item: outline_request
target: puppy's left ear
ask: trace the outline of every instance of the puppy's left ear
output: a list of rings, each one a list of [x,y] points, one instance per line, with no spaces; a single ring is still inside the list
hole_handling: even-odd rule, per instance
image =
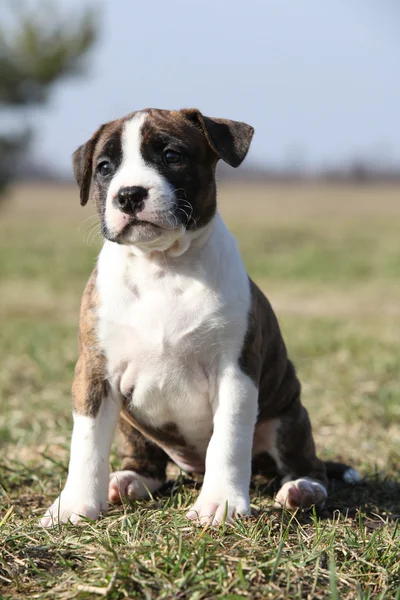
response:
[[[231,166],[236,168],[242,163],[248,152],[255,129],[246,123],[225,119],[205,117],[198,109],[183,109],[181,112],[190,120],[200,126],[211,148],[219,158]]]
[[[81,206],[86,205],[88,201],[90,190],[92,175],[92,162],[94,150],[99,137],[105,126],[103,124],[85,144],[81,145],[72,155],[72,160],[74,175],[80,189],[80,202]]]

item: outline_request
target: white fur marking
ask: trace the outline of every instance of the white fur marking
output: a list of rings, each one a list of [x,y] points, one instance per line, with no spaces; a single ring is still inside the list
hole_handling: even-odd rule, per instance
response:
[[[59,497],[48,510],[40,522],[42,526],[49,527],[59,522],[68,522],[77,523],[80,519],[80,515],[93,519],[97,519],[101,512],[107,511],[107,502],[110,449],[120,409],[120,403],[108,397],[103,399],[98,415],[94,418],[86,416],[74,415],[74,424],[71,445],[71,451],[68,476],[65,486]]]
[[[223,520],[225,513],[228,521],[237,515],[244,515],[248,513],[250,505],[249,492],[251,473],[251,460],[254,429],[257,417],[258,405],[258,391],[251,379],[241,371],[238,365],[227,365],[222,371],[218,385],[218,391],[214,405],[214,431],[207,450],[206,471],[203,486],[198,499],[187,515],[190,520],[198,520],[201,525],[209,521],[213,524],[218,524]]]

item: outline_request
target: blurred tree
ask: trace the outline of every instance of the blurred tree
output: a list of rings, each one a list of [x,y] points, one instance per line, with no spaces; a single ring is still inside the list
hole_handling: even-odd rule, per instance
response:
[[[28,108],[43,105],[49,98],[50,92],[55,83],[65,77],[85,73],[85,59],[96,38],[97,21],[91,8],[84,11],[79,18],[75,15],[62,16],[57,10],[55,0],[42,0],[29,5],[23,0],[9,0],[10,13],[0,26],[0,114],[3,131],[0,135],[0,193],[5,190],[7,184],[14,176],[19,160],[27,149],[32,136],[30,128],[25,124],[16,127],[17,117]]]

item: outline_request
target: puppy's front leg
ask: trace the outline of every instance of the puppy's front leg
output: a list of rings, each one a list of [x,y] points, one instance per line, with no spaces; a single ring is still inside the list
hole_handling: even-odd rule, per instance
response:
[[[121,406],[120,402],[108,394],[102,394],[93,407],[93,398],[96,389],[89,382],[88,397],[78,404],[74,401],[74,419],[68,476],[65,486],[60,495],[47,511],[45,515],[41,520],[41,526],[50,527],[58,522],[68,522],[77,523],[82,516],[94,520],[98,518],[101,512],[105,512],[108,507],[107,503],[109,472],[109,458],[112,441]],[[89,403],[90,389],[92,393],[92,404]]]
[[[107,511],[108,480],[109,476],[109,456],[113,437],[121,407],[121,401],[113,396],[105,383],[106,376],[105,359],[99,347],[97,337],[97,311],[98,301],[96,287],[96,269],[88,282],[82,299],[79,338],[80,354],[76,367],[72,390],[74,423],[68,476],[66,484],[58,499],[54,502],[40,522],[44,526],[49,527],[58,522],[78,522],[81,516],[96,519],[102,511]]]
[[[188,519],[197,520],[201,524],[207,523],[218,524],[223,520],[227,506],[226,518],[229,523],[234,516],[247,514],[249,510],[249,488],[250,482],[253,438],[258,406],[258,391],[251,379],[241,371],[238,365],[228,365],[223,369],[219,379],[216,396],[213,402],[213,433],[207,450],[206,461],[206,469],[203,486],[198,499],[187,515]]]

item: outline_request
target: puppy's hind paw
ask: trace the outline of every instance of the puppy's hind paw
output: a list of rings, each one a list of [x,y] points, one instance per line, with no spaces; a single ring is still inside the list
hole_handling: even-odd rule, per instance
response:
[[[131,500],[147,498],[162,486],[163,481],[139,475],[139,474],[134,471],[127,470],[123,471],[116,471],[110,474],[108,494],[109,503],[121,503],[124,497]]]
[[[284,507],[290,510],[294,510],[298,508],[309,508],[314,505],[320,506],[323,505],[327,497],[327,492],[325,487],[320,482],[306,478],[296,479],[285,483],[278,492],[275,499],[275,505],[279,507]]]

